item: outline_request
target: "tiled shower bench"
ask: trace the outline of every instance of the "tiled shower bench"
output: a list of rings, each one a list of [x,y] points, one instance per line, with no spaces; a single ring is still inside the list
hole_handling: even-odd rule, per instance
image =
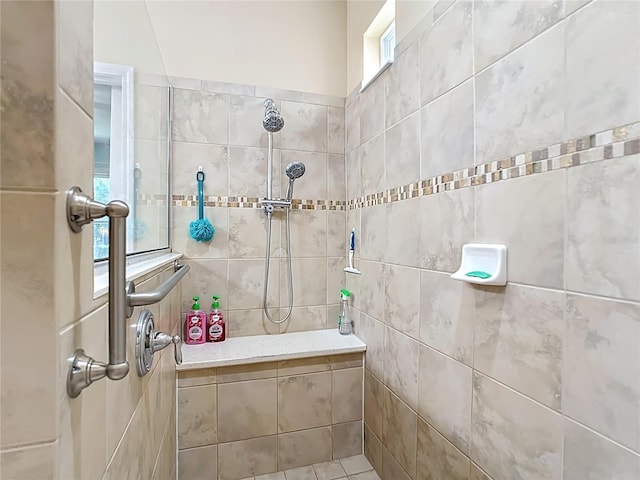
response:
[[[362,453],[363,357],[366,345],[354,335],[342,336],[335,329],[304,332],[229,338],[223,342],[183,347],[183,364],[178,366],[178,459],[180,480],[207,479],[235,480],[329,461]]]

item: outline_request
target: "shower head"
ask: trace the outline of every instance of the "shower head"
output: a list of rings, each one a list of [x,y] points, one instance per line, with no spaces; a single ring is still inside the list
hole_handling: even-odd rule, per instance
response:
[[[282,116],[276,107],[274,102],[271,98],[264,101],[265,108],[265,112],[263,120],[263,127],[269,132],[275,133],[281,130],[284,126],[284,120]]]
[[[295,180],[300,177],[304,174],[306,169],[305,165],[301,162],[292,162],[287,165],[285,172],[289,179],[289,183],[287,191],[287,200],[291,202],[293,191],[293,185]]]

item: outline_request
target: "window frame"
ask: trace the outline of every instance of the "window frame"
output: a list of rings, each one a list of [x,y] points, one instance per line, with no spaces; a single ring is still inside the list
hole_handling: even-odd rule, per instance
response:
[[[381,35],[379,40],[380,56],[380,68],[388,64],[393,63],[394,59],[394,53],[396,44],[395,25],[395,19],[390,22],[390,24]]]

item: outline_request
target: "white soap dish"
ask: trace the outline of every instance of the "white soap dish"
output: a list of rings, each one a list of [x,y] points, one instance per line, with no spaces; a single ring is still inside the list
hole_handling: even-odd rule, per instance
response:
[[[455,273],[451,274],[451,278],[471,283],[487,285],[502,286],[506,285],[507,281],[507,249],[505,245],[493,244],[468,244],[463,246],[461,266]]]

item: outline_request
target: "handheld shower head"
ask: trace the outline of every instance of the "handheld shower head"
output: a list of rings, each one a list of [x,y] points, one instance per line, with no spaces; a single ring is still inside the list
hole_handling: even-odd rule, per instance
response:
[[[274,102],[271,98],[264,101],[265,108],[265,112],[263,120],[263,127],[269,132],[275,133],[281,130],[284,126],[284,120],[282,116],[276,107]]]
[[[289,183],[287,191],[287,200],[291,202],[293,191],[293,185],[295,180],[300,177],[304,174],[306,169],[305,165],[301,162],[292,162],[287,165],[285,172],[289,179]]]

